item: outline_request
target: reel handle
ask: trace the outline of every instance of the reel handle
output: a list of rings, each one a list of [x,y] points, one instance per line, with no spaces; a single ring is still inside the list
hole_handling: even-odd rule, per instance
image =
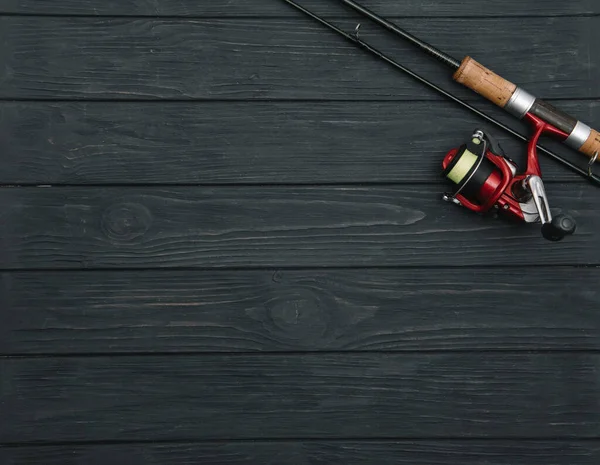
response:
[[[576,230],[576,224],[574,219],[568,215],[561,214],[553,218],[551,223],[547,223],[542,226],[542,234],[544,238],[550,241],[557,242],[561,241],[567,236],[574,234]]]
[[[566,236],[574,234],[576,230],[576,221],[571,217],[564,214],[559,215],[553,218],[552,215],[542,179],[538,176],[532,175],[524,179],[523,182],[526,188],[530,192],[534,204],[538,212],[540,221],[542,225],[541,231],[544,238],[550,241],[557,242],[563,240]]]

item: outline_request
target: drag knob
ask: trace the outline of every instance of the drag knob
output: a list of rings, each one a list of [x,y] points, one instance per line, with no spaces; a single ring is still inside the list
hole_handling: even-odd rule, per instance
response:
[[[552,222],[542,225],[542,234],[545,239],[556,242],[563,240],[566,236],[574,234],[576,230],[576,223],[574,219],[567,215],[562,214],[553,218]]]

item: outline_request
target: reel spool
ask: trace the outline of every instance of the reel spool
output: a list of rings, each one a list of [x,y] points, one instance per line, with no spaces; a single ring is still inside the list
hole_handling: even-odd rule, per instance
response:
[[[517,174],[518,168],[514,162],[503,154],[494,140],[481,131],[476,131],[469,142],[449,152],[443,160],[443,175],[455,188],[455,192],[444,194],[443,199],[483,215],[491,210],[499,211],[516,220],[528,223],[542,223],[542,236],[551,241],[559,241],[574,233],[576,228],[575,220],[566,215],[560,215],[553,218],[548,203],[543,183],[536,169],[528,169],[527,173]]]
[[[443,161],[443,175],[456,186],[456,191],[445,200],[450,200],[457,204],[467,206],[472,210],[483,213],[491,208],[490,199],[496,199],[501,193],[499,188],[503,185],[503,177],[506,173],[486,155],[488,151],[488,143],[483,132],[477,131],[469,142],[458,149],[449,153]],[[507,160],[505,161],[510,164],[510,179],[516,174],[516,166]]]

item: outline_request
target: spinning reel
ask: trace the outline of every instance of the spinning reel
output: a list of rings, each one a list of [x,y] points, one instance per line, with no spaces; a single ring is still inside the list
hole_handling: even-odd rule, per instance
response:
[[[482,131],[476,131],[469,142],[449,152],[443,160],[443,175],[457,188],[453,194],[448,193],[443,196],[444,200],[464,207],[476,213],[484,214],[493,211],[498,211],[515,220],[530,223],[541,223],[541,230],[543,237],[550,241],[560,241],[576,231],[575,219],[567,215],[552,216],[541,175],[536,151],[537,137],[530,141],[527,170],[520,174],[514,161],[507,157],[493,138]]]

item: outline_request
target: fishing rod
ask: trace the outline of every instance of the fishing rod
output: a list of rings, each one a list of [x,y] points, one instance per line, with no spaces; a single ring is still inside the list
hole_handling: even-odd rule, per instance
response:
[[[420,39],[353,0],[337,0],[345,5],[397,35],[401,37],[447,66],[454,72],[453,79],[457,82],[472,90],[519,119],[532,122],[530,115],[535,116],[561,132],[549,130],[549,133],[557,137],[568,146],[586,155],[592,160],[591,165],[597,161],[600,150],[600,133],[576,118],[554,107],[548,103],[532,95],[525,90],[500,76],[468,56],[461,61],[454,58]]]
[[[483,112],[472,106],[465,101],[455,96],[418,74],[394,60],[382,52],[361,39],[358,33],[360,26],[352,33],[347,32],[339,28],[332,23],[328,21],[307,9],[292,0],[282,0],[286,3],[300,11],[355,44],[418,81],[492,124],[524,142],[530,141],[527,137]],[[538,144],[537,149],[575,173],[580,175],[591,182],[595,185],[600,187],[600,176],[594,174],[592,170],[593,162],[585,170],[554,152]],[[453,64],[461,64],[458,61],[439,51],[436,52],[433,47],[429,46],[428,53],[436,53],[444,57]],[[424,44],[425,44],[407,33],[407,35]],[[357,5],[353,1],[352,5]],[[392,27],[391,23],[388,24]]]
[[[360,23],[353,33],[349,33],[292,0],[282,0],[356,45],[477,115],[528,144],[527,170],[519,175],[516,164],[504,154],[492,136],[479,130],[472,135],[470,140],[459,148],[449,152],[443,162],[443,174],[456,185],[456,192],[443,195],[444,200],[463,206],[477,213],[486,213],[492,210],[500,210],[512,217],[527,223],[542,223],[542,234],[547,240],[558,241],[575,232],[575,221],[567,215],[552,216],[541,177],[541,171],[537,157],[538,150],[599,186],[600,178],[593,173],[593,165],[597,160],[600,147],[600,133],[511,84],[480,65],[468,56],[461,62],[421,40],[352,0],[339,0],[344,4],[405,39],[435,58],[455,70],[455,79],[533,125],[536,131],[531,140],[394,60],[359,37]],[[541,146],[538,141],[544,134],[554,136],[592,158],[586,171],[559,155]]]

